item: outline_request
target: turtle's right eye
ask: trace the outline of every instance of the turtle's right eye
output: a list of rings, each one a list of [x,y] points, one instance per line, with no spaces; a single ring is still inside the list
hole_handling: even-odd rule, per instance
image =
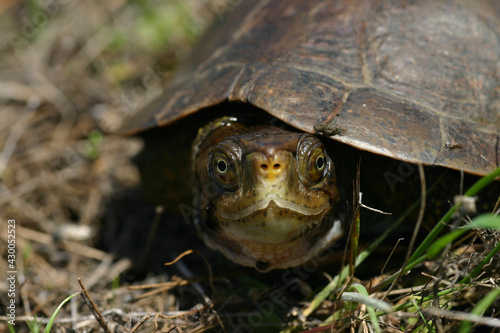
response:
[[[329,159],[326,153],[322,143],[319,139],[311,135],[305,134],[300,140],[297,149],[297,162],[300,179],[307,186],[313,186],[317,184],[327,176]]]
[[[217,164],[217,172],[221,173],[221,174],[226,172],[227,168],[227,162],[225,160],[221,159],[219,161],[218,159],[216,166]]]
[[[211,172],[217,183],[224,188],[228,190],[234,190],[238,187],[239,183],[239,177],[240,171],[239,160],[236,155],[236,154],[226,147],[221,146],[217,146],[214,150],[212,155],[211,166]]]

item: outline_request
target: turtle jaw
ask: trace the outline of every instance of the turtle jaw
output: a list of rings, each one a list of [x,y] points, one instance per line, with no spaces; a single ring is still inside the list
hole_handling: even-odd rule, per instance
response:
[[[223,212],[223,207],[216,208],[213,213],[212,218],[219,226],[219,231],[225,238],[234,240],[236,242],[263,244],[285,244],[290,243],[300,238],[308,237],[312,234],[317,232],[324,222],[325,214],[330,210],[328,205],[324,205],[314,208],[302,207],[295,203],[272,196],[260,202],[257,202],[245,208],[241,211],[231,213]]]
[[[333,220],[325,230],[323,234],[318,233],[315,237],[311,238],[302,237],[289,242],[276,244],[270,243],[264,243],[256,241],[228,239],[221,234],[215,234],[212,232],[206,232],[200,234],[206,245],[212,249],[219,251],[230,260],[244,266],[253,267],[257,270],[264,273],[276,269],[285,269],[291,267],[298,266],[312,259],[326,249],[343,235],[342,224],[340,220]]]

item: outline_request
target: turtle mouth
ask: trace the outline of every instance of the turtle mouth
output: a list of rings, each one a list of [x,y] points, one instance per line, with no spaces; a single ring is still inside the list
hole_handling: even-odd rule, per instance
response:
[[[288,242],[278,243],[266,243],[254,240],[242,239],[238,240],[228,239],[219,234],[204,233],[202,237],[207,245],[211,248],[219,251],[229,259],[242,265],[252,267],[261,272],[267,272],[274,269],[282,269],[300,265],[312,259],[319,254],[342,236],[343,232],[340,220],[335,220],[329,225],[329,229],[324,230],[322,229],[312,237],[303,237]]]
[[[322,213],[327,209],[327,205],[323,205],[316,207],[308,207],[285,199],[276,194],[270,194],[263,200],[254,203],[248,206],[237,211],[231,212],[226,212],[220,209],[217,209],[217,213],[225,220],[240,220],[246,217],[259,211],[264,211],[274,203],[277,207],[298,213],[305,216],[311,216],[318,215]]]
[[[272,245],[278,245],[289,244],[300,238],[311,237],[323,229],[326,222],[324,218],[327,213],[330,209],[330,205],[322,205],[317,208],[305,207],[281,198],[276,199],[271,197],[237,211],[228,213],[216,208],[214,211],[212,220],[218,222],[220,235],[227,239],[238,243],[243,242],[250,244],[255,244],[256,251],[259,252],[260,244],[268,244],[270,251],[273,249]]]
[[[318,207],[306,207],[272,195],[261,201],[235,212],[221,214],[220,210],[214,209],[211,221],[217,222],[218,228],[207,230],[201,234],[208,246],[223,253],[226,257],[240,264],[253,267],[262,272],[266,272],[273,269],[290,267],[299,265],[307,261],[338,239],[343,233],[340,221],[333,218],[333,212],[329,204],[325,204]]]

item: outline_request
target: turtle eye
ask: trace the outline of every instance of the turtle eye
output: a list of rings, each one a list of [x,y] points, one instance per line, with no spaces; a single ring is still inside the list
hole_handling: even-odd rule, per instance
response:
[[[217,146],[214,150],[212,157],[211,166],[211,170],[213,175],[215,179],[218,184],[226,189],[230,190],[234,190],[238,187],[239,173],[239,163],[237,158],[235,154],[229,149],[225,147]]]
[[[307,178],[310,182],[315,183],[322,179],[324,175],[324,171],[326,167],[326,155],[323,147],[318,147],[313,150],[310,154],[307,169]]]
[[[299,142],[297,149],[297,163],[300,177],[303,183],[308,186],[313,186],[320,182],[327,174],[328,158],[322,143],[319,139],[311,135],[305,135]]]
[[[227,170],[227,162],[225,160],[221,159],[217,161],[216,168],[218,173],[222,174],[226,172]]]

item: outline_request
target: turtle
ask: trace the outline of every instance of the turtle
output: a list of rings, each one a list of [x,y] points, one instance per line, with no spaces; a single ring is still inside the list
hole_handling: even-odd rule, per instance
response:
[[[414,163],[420,163],[433,170],[458,170],[457,174],[487,175],[500,165],[500,2],[493,0],[334,0],[261,0],[236,2],[208,29],[169,82],[160,97],[125,121],[121,131],[130,134],[140,133],[154,150],[144,154],[143,179],[155,199],[194,221],[201,237],[210,248],[218,250],[234,262],[265,272],[299,265],[314,257],[339,240],[348,227],[349,209],[356,205],[352,187],[359,165],[370,172],[368,183],[379,181],[373,188],[375,200],[384,201],[383,192],[392,193],[397,185],[410,186],[404,182],[415,170]],[[494,192],[493,202],[500,192],[496,181]],[[396,200],[405,200],[396,190]],[[193,199],[186,201],[183,192]]]

